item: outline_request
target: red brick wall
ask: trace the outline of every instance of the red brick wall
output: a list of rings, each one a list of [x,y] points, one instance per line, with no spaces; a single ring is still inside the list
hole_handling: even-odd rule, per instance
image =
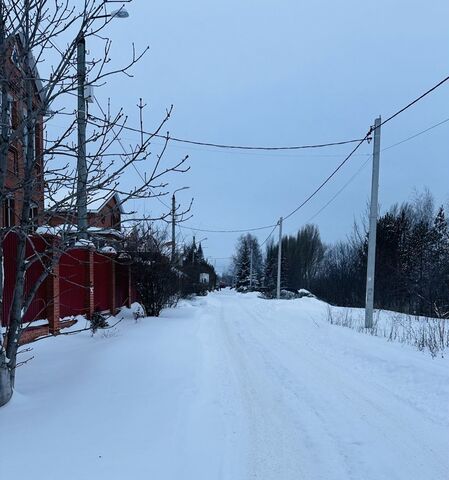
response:
[[[11,60],[10,55],[12,48],[12,44],[8,56],[7,54],[6,70],[9,80],[9,94],[12,98],[11,112],[10,112],[13,133],[20,125],[20,118],[25,106],[23,102],[23,74]],[[33,195],[33,201],[38,205],[38,213],[37,224],[43,224],[44,202],[44,188],[42,163],[43,143],[43,115],[39,115],[36,122],[35,142],[36,166],[35,172],[36,178],[35,191]],[[9,146],[7,169],[5,180],[5,186],[6,190],[16,190],[23,179],[24,175],[24,160],[22,140],[16,137]],[[21,213],[23,201],[23,195],[20,189],[12,193],[15,201],[14,215],[15,219],[15,224],[18,224]],[[33,102],[36,109],[40,108],[40,99],[36,92]],[[3,215],[3,208],[0,208],[0,227],[5,226]]]

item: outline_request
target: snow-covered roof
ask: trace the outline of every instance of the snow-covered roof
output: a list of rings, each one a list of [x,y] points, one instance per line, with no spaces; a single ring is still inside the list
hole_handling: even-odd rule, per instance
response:
[[[118,193],[114,192],[114,193],[105,198],[100,198],[89,202],[89,207],[88,211],[93,213],[97,213],[101,211],[111,199],[114,199],[121,214],[125,213],[122,205],[122,201]]]
[[[76,213],[76,194],[74,190],[65,188],[61,188],[57,191],[52,193],[51,203],[50,199],[46,198],[46,209],[51,212],[72,213]],[[98,191],[94,193],[94,198],[88,198],[87,202],[88,212],[93,213],[99,213],[111,199],[114,199],[121,214],[124,214],[123,203],[118,193],[115,192],[107,196],[104,195],[105,191]]]
[[[101,254],[102,253],[107,254],[117,254],[117,252],[115,248],[111,246],[105,246],[100,249]]]
[[[78,228],[77,225],[75,225],[71,223],[64,223],[56,226],[44,225],[38,226],[35,232],[35,233],[39,235],[57,235],[61,233],[62,232],[76,232]]]
[[[92,234],[114,236],[120,239],[123,239],[124,235],[121,231],[111,228],[90,227],[86,230]]]

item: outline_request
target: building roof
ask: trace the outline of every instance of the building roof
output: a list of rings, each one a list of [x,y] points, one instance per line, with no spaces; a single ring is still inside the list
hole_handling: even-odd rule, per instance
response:
[[[111,199],[114,199],[117,205],[117,207],[121,214],[124,214],[123,203],[118,193],[115,192],[105,198],[100,198],[89,203],[89,207],[88,211],[94,213],[99,213],[107,204]]]

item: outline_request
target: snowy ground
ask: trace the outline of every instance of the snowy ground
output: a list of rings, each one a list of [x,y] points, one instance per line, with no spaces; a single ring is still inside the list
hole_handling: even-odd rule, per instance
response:
[[[241,295],[225,291],[184,303],[178,309],[166,310],[160,319],[125,320],[113,331],[91,337],[88,333],[45,340],[34,345],[35,359],[18,370],[17,391],[11,403],[0,410],[0,477],[40,480],[127,479],[239,480],[254,479],[299,480],[449,480],[449,362],[398,344],[326,323],[327,305],[309,298],[291,301],[264,301],[253,294]]]

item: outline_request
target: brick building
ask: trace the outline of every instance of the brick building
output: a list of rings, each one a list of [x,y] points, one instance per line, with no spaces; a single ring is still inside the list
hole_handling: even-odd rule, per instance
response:
[[[28,141],[32,141],[36,160],[34,170],[35,175],[33,189],[33,201],[30,214],[36,225],[40,225],[43,219],[44,205],[43,150],[43,129],[42,86],[32,56],[31,59],[32,65],[24,65],[24,58],[21,37],[17,35],[6,40],[7,48],[5,68],[6,78],[8,78],[8,103],[7,107],[10,142],[8,149],[5,182],[6,198],[0,212],[0,227],[12,227],[19,223],[23,201],[22,184],[25,174],[25,153]],[[35,127],[33,138],[28,135],[26,124],[27,111],[25,102],[24,75],[27,71],[31,72],[33,80],[33,108],[36,113],[36,118],[32,120]],[[2,100],[0,94],[0,107]]]

